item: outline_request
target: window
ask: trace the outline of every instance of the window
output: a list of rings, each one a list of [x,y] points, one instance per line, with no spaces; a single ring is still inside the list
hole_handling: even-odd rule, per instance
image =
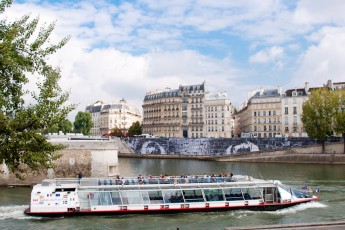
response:
[[[297,114],[297,107],[293,107],[293,114]]]
[[[287,116],[288,112],[288,107],[285,107],[285,113]]]

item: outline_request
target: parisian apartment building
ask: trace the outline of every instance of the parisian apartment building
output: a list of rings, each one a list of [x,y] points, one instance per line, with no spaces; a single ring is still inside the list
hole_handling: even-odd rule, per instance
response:
[[[131,105],[127,104],[126,99],[122,99],[117,103],[105,103],[101,101],[98,101],[92,104],[87,106],[85,110],[91,113],[93,125],[90,132],[91,135],[100,135],[109,134],[114,128],[118,128],[124,133],[126,133],[128,129],[133,123],[139,121],[141,124],[142,120],[141,113],[139,109]]]
[[[143,133],[148,133],[158,137],[194,138],[215,137],[232,137],[234,134],[234,122],[233,117],[234,109],[230,101],[227,97],[226,93],[222,92],[212,95],[207,91],[205,81],[201,84],[184,86],[180,85],[178,89],[173,89],[167,88],[163,90],[158,90],[147,92],[144,99],[143,106]]]
[[[253,135],[253,137],[261,137],[265,138],[281,136],[282,137],[306,137],[308,136],[304,129],[301,119],[303,103],[307,101],[312,90],[320,88],[321,87],[310,88],[307,81],[303,87],[299,88],[289,89],[283,92],[281,86],[274,89],[261,89],[252,91],[248,95],[248,99],[241,106],[235,116],[235,136],[240,136],[244,133],[249,133]],[[323,86],[333,90],[340,89],[345,89],[345,82],[339,82],[333,83],[330,80]]]

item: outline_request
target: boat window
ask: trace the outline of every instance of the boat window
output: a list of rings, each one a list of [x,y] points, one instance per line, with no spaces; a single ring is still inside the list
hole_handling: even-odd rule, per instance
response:
[[[163,190],[162,193],[164,198],[164,202],[167,203],[183,203],[184,201],[182,194],[183,193],[179,190]]]
[[[291,190],[292,194],[298,198],[312,198],[312,195],[308,193],[304,192],[291,188]]]
[[[116,191],[117,192],[111,192],[111,196],[113,205],[122,205],[121,196],[120,198],[120,193]]]
[[[181,190],[183,191],[183,195],[185,199],[186,202],[204,202],[204,200],[201,189],[195,189],[193,190]]]
[[[239,200],[243,200],[244,199],[242,193],[241,189],[239,188],[225,188],[224,191],[225,197],[227,201]]]
[[[65,192],[70,191],[68,192],[75,191],[76,188],[57,188],[56,187],[55,192]]]
[[[141,191],[121,191],[121,195],[123,204],[143,204],[143,200],[142,198]]]
[[[139,190],[139,187],[121,187],[120,190]]]
[[[174,189],[179,189],[179,186],[174,186],[176,185],[172,186],[165,186],[163,187],[162,185],[161,189],[164,190],[169,189],[167,190]]]
[[[160,190],[158,191],[148,191],[149,197],[152,204],[161,203],[163,203],[163,199],[161,191]]]
[[[110,192],[100,192],[99,195],[99,201],[100,205],[113,205],[112,198]]]
[[[246,200],[257,199],[262,199],[262,189],[260,188],[243,188],[242,190],[244,199]]]
[[[149,196],[148,191],[141,191],[144,204],[150,204],[151,203],[150,200]]]
[[[224,198],[222,189],[204,189],[204,192],[206,201],[224,201]]]

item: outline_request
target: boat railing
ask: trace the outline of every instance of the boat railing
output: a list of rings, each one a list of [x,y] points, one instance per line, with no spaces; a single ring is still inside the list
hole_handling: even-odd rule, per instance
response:
[[[209,177],[197,176],[179,177],[175,176],[167,177],[153,177],[144,177],[136,178],[132,177],[118,178],[114,178],[110,177],[106,178],[80,178],[82,179],[74,178],[55,178],[55,183],[57,186],[69,184],[79,184],[82,186],[94,186],[115,185],[147,185],[151,184],[152,185],[156,184],[160,185],[165,184],[180,184],[203,183],[213,183],[228,182],[232,182],[237,181],[230,177]]]

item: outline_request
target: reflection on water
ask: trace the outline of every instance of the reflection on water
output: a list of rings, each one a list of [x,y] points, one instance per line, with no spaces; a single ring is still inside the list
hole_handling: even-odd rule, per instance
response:
[[[124,176],[151,175],[167,174],[171,175],[192,174],[233,173],[268,179],[277,179],[298,188],[306,184],[312,187],[317,187],[321,189],[321,200],[273,212],[235,211],[217,212],[144,215],[98,216],[71,218],[35,218],[26,216],[22,213],[29,205],[30,188],[0,188],[0,226],[4,229],[84,229],[179,229],[222,229],[233,226],[256,226],[274,224],[334,221],[345,219],[345,200],[344,196],[345,186],[345,166],[335,165],[276,164],[256,163],[235,163],[188,160],[158,159],[135,159],[119,158],[119,173]]]

